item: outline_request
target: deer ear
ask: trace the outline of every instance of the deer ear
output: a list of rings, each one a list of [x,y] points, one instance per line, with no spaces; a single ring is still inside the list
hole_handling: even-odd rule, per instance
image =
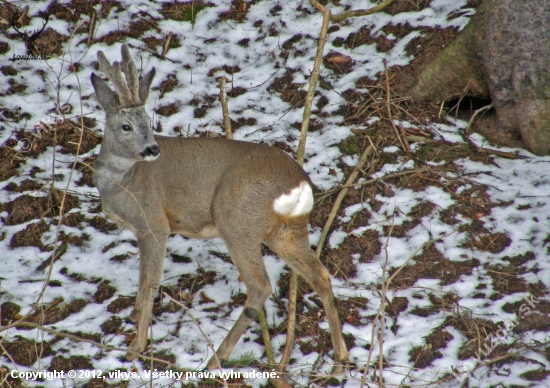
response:
[[[98,101],[103,108],[107,112],[114,112],[118,109],[119,105],[118,98],[116,94],[108,85],[104,80],[92,73],[91,77],[91,81],[96,93],[96,97]]]
[[[155,68],[154,68],[150,71],[144,76],[139,80],[139,97],[141,104],[145,104],[148,98],[150,87],[153,79],[155,75]]]

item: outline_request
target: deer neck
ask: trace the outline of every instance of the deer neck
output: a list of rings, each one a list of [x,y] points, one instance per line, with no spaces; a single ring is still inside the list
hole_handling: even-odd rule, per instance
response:
[[[99,153],[98,157],[94,163],[94,169],[93,180],[95,185],[100,191],[105,190],[120,189],[125,186],[127,182],[131,179],[137,166],[137,162],[135,161],[120,157],[112,153],[107,151],[102,147]]]

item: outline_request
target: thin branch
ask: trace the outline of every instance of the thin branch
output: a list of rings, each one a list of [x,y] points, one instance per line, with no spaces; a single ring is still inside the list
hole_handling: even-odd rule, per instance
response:
[[[292,270],[289,285],[289,295],[288,297],[289,301],[287,315],[287,335],[283,352],[282,356],[277,368],[278,372],[284,372],[285,368],[289,361],[292,351],[294,340],[296,321],[297,290],[298,276],[296,272]]]
[[[312,72],[310,78],[304,106],[303,119],[300,132],[300,138],[297,150],[297,161],[302,167],[304,161],[305,147],[309,125],[313,100],[318,80],[328,28],[329,22],[334,20],[329,8],[324,7],[314,0],[309,0],[310,4],[323,13],[323,20],[319,37],[317,50]],[[282,358],[278,368],[281,372],[285,367],[288,362],[293,344],[296,321],[296,304],[298,275],[292,271],[289,287],[289,304],[288,315],[287,336]],[[360,16],[358,11],[354,14],[353,12],[348,15],[340,14],[338,21],[339,21],[351,16]],[[316,255],[319,259],[324,239],[319,242],[316,252]],[[372,9],[372,13],[380,10],[394,1],[388,0],[382,8],[379,6]],[[333,220],[330,220],[331,225]]]
[[[233,138],[231,124],[227,99],[226,86],[226,80],[224,76],[221,76],[219,79],[220,99],[222,107],[222,111],[224,122],[224,128],[226,132],[227,138],[228,139],[232,140]]]
[[[359,160],[355,168],[350,175],[347,180],[345,184],[342,188],[336,199],[322,231],[320,239],[316,249],[316,254],[317,258],[320,258],[323,246],[328,233],[337,214],[341,204],[348,192],[350,187],[353,187],[353,183],[366,162],[367,158],[371,155],[373,151],[373,147],[369,145],[365,150]]]
[[[319,37],[317,51],[306,97],[304,106],[303,119],[301,126],[299,143],[297,150],[297,162],[302,167],[304,162],[305,147],[310,120],[313,100],[319,76],[320,67],[328,29],[329,20],[331,15],[330,10],[322,8],[323,20],[321,30]],[[291,276],[289,286],[289,304],[287,316],[287,335],[282,357],[278,366],[278,371],[283,371],[288,363],[292,351],[296,322],[296,312],[297,294],[298,276],[295,271],[291,271]],[[310,0],[311,5],[317,2]]]
[[[336,15],[332,15],[331,21],[337,23],[346,19],[352,17],[364,16],[376,13],[381,11],[395,1],[393,0],[388,0],[372,8],[365,10],[360,10],[344,12]]]
[[[223,372],[222,365],[215,350],[214,346],[207,335],[191,312],[190,309],[179,301],[175,299],[167,293],[163,291],[162,294],[174,303],[183,308],[195,324],[206,341],[209,347],[212,351],[214,357],[218,363],[219,369],[221,374]],[[223,380],[224,387],[229,388],[227,381]]]
[[[79,342],[87,343],[97,347],[103,349],[110,351],[119,351],[125,353],[129,353],[144,360],[152,360],[156,362],[162,363],[167,365],[178,370],[186,370],[178,366],[165,360],[155,357],[145,356],[142,354],[138,353],[126,348],[122,348],[106,345],[86,338],[82,338],[75,335],[51,329],[42,325],[30,322],[18,322],[16,327],[28,327],[37,329],[59,337],[66,338]]]
[[[170,32],[167,37],[163,46],[163,50],[161,56],[164,59],[170,47],[171,41],[172,43],[173,34],[174,33]]]
[[[87,46],[89,47],[91,44],[93,40],[93,35],[95,26],[96,18],[96,13],[93,9],[91,19],[89,25],[88,35]]]
[[[260,325],[262,336],[264,343],[268,360],[269,367],[275,366],[275,361],[270,338],[265,312],[264,308],[261,308],[258,313],[258,318]]]
[[[468,123],[466,130],[465,129],[466,135],[469,135],[472,125],[475,119],[479,114],[484,112],[493,108],[493,106],[494,105],[490,104],[488,105],[487,105],[474,111],[474,112]]]
[[[391,94],[388,73],[387,62],[385,57],[383,61],[384,66],[387,97],[387,105],[388,117],[392,127],[399,142],[404,152],[409,153],[411,152],[405,145],[400,135],[398,130],[393,121],[391,109]]]
[[[379,344],[379,386],[382,387],[384,386],[383,372],[383,362],[384,358],[383,351],[384,340],[385,322],[385,309],[387,298],[387,291],[389,284],[385,282],[386,278],[387,267],[389,262],[389,255],[388,251],[389,241],[393,231],[394,225],[392,221],[392,223],[384,246],[385,256],[385,260],[382,269],[382,274],[381,281],[382,285],[379,310],[380,312],[380,321]]]
[[[177,63],[177,62],[165,56],[166,57],[163,57],[159,54],[156,52],[149,49],[145,47],[136,46],[129,43],[127,45],[132,48],[139,50],[145,51],[149,53],[155,57],[163,60],[167,60],[173,63]]]
[[[331,14],[329,9],[323,9],[323,20],[320,35],[318,41],[318,45],[315,59],[312,72],[310,77],[308,90],[307,92],[304,106],[303,119],[301,126],[300,137],[297,153],[297,162],[301,165],[303,165],[306,139],[309,126],[313,100],[319,76],[320,69],[324,48],[326,42],[327,32]]]
[[[408,265],[409,261],[418,255],[425,247],[452,235],[458,231],[453,229],[453,231],[445,235],[425,242],[418,247],[401,265],[382,285],[382,295],[381,302],[374,320],[371,335],[371,343],[367,361],[362,375],[360,388],[363,388],[366,384],[366,380],[372,354],[372,350],[374,339],[374,335],[376,328],[376,324],[379,317],[383,317],[384,312],[381,310],[385,308],[385,290],[388,290],[391,283],[396,276]],[[386,243],[386,247],[389,240],[389,235]],[[389,234],[393,229],[393,224]],[[385,277],[385,268],[383,274]],[[389,260],[387,256],[385,260]],[[382,332],[383,334],[383,328],[381,328]]]
[[[316,202],[320,201],[335,192],[344,188],[349,188],[357,186],[362,186],[392,178],[402,176],[420,173],[433,169],[432,167],[423,167],[423,168],[408,170],[399,172],[391,173],[381,177],[372,179],[357,183],[346,184],[330,190],[326,191],[323,196],[317,199]]]
[[[61,232],[61,227],[63,219],[65,203],[70,184],[75,170],[83,139],[84,127],[83,116],[84,112],[82,102],[82,88],[78,74],[74,71],[78,86],[81,116],[80,120],[81,130],[74,161],[73,161],[65,189],[63,191],[59,206],[58,221],[56,229],[51,257],[51,261],[49,264],[49,269],[38,296],[31,308],[25,315],[14,323],[18,323],[23,321],[30,316],[33,312],[37,310],[39,304],[42,299],[47,288],[53,271],[53,263],[57,255],[59,239]],[[60,82],[60,77],[56,77],[58,78],[57,90],[58,94],[58,100],[55,105],[60,106],[59,96]],[[83,21],[74,28],[74,29],[70,37],[72,39],[77,29],[81,26]],[[69,49],[70,62],[74,64],[71,50]],[[5,330],[11,326],[10,324],[6,327],[0,327],[0,332]],[[53,189],[53,181],[52,183],[52,191]]]

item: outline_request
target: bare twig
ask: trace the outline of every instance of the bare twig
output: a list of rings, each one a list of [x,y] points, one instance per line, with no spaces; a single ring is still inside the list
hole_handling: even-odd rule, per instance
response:
[[[388,73],[387,62],[384,57],[383,61],[385,73],[386,88],[387,96],[387,105],[388,117],[391,125],[394,130],[396,136],[404,152],[409,153],[411,152],[405,145],[394,122],[393,121],[391,109],[391,94]]]
[[[145,47],[136,46],[132,44],[128,43],[128,46],[135,49],[145,51],[149,53],[155,57],[160,59],[167,60],[173,63],[175,63],[177,62],[173,60],[165,56],[166,57],[163,57],[159,54],[156,52],[149,49]]]
[[[373,147],[369,145],[365,150],[361,156],[356,166],[348,178],[345,184],[341,189],[335,201],[322,231],[320,239],[316,249],[316,255],[318,259],[320,257],[325,240],[334,220],[335,219],[341,204],[348,192],[350,187],[352,187],[360,171],[363,167],[366,162],[367,158],[371,155],[373,151]]]
[[[17,22],[20,26],[22,24],[24,19],[28,14],[29,9],[29,5],[25,5],[25,6],[22,11],[17,20]]]
[[[322,12],[323,14],[323,20],[320,35],[318,41],[317,51],[312,72],[310,77],[308,91],[306,95],[305,106],[304,104],[303,120],[301,126],[300,138],[297,153],[297,160],[300,165],[303,165],[306,139],[309,126],[313,100],[319,76],[320,67],[322,60],[323,53],[331,14],[329,9],[323,8]]]
[[[385,256],[385,260],[382,268],[382,272],[381,281],[382,285],[379,310],[380,314],[379,350],[379,386],[382,387],[384,386],[383,372],[383,362],[384,358],[383,351],[384,340],[385,320],[385,309],[387,297],[387,291],[389,284],[385,283],[387,267],[389,260],[389,255],[388,251],[389,241],[393,231],[394,224],[392,223],[384,246]]]
[[[420,245],[382,285],[381,302],[373,323],[370,348],[367,361],[362,375],[360,388],[363,388],[366,384],[366,380],[372,354],[372,349],[374,341],[374,336],[376,328],[376,324],[379,318],[384,319],[383,313],[384,314],[386,298],[385,294],[394,278],[408,265],[409,261],[418,255],[425,247],[452,235],[458,231],[454,229],[452,232],[437,238],[427,241]],[[387,264],[384,264],[383,271],[384,269],[383,277],[384,279],[387,268]],[[382,326],[380,335],[383,335],[383,328]],[[389,240],[389,235],[386,243],[386,247]],[[391,227],[390,234],[393,229],[393,224]],[[379,363],[379,368],[383,367]],[[386,255],[386,263],[388,259]],[[384,386],[381,383],[380,386]]]
[[[315,92],[319,76],[319,72],[327,34],[330,15],[330,8],[320,10],[323,14],[323,20],[315,59],[304,106],[303,119],[301,126],[300,138],[297,150],[297,161],[302,167],[304,162],[305,147],[310,120],[312,105]],[[292,350],[296,321],[297,286],[298,280],[298,276],[296,272],[292,270],[289,286],[289,300],[287,330],[287,335],[284,350],[278,368],[279,371],[283,371],[288,363]],[[317,3],[312,0],[309,1],[312,4]]]
[[[329,22],[339,22],[345,20],[346,18],[367,15],[381,11],[395,0],[388,0],[373,8],[366,10],[360,10],[341,13],[333,16],[329,7],[324,7],[315,0],[309,0],[310,4],[323,14],[323,20],[319,37],[317,51],[310,79],[304,107],[303,118],[301,129],[299,145],[297,151],[297,157],[298,163],[303,164],[305,145],[310,119],[313,99],[319,77],[319,73],[323,55],[324,48],[326,40]]]
[[[298,277],[297,273],[294,271],[292,271],[290,280],[289,285],[289,302],[287,316],[287,335],[283,352],[281,359],[277,368],[278,372],[283,372],[287,365],[291,355],[294,339],[296,320],[297,287]]]
[[[221,76],[219,79],[220,99],[222,107],[222,111],[224,122],[224,126],[226,133],[228,139],[233,139],[231,124],[228,105],[227,101],[226,84],[226,80],[224,76]]]
[[[163,50],[161,56],[164,59],[170,47],[171,42],[173,37],[173,33],[171,32],[170,32],[167,37],[163,46]]]
[[[223,372],[220,360],[215,350],[214,346],[207,335],[191,312],[190,309],[179,301],[175,299],[166,292],[162,292],[163,295],[176,304],[184,309],[195,324],[206,341],[209,347],[212,351],[214,357],[218,363],[220,373]],[[223,380],[223,383],[226,388],[229,388],[227,382],[228,381]]]
[[[91,44],[93,39],[93,35],[95,26],[96,18],[96,13],[93,9],[91,19],[89,25],[88,35],[87,46],[89,47]]]
[[[303,120],[301,127],[299,144],[297,150],[297,162],[303,166],[305,150],[305,147],[310,120],[312,104],[319,76],[320,67],[322,60],[329,22],[335,20],[334,17],[339,18],[335,21],[340,21],[348,17],[361,15],[360,11],[350,12],[338,15],[332,15],[330,9],[324,7],[314,0],[309,0],[310,4],[320,11],[323,15],[323,20],[319,37],[317,50],[312,72],[310,78],[308,90],[304,106]],[[296,319],[295,313],[296,309],[296,304],[298,275],[292,271],[289,287],[289,302],[287,332],[287,336],[282,357],[278,367],[279,371],[283,371],[289,359],[293,344]],[[377,12],[394,1],[388,0],[382,8],[380,6],[373,8],[371,13]],[[319,257],[323,245],[321,241],[317,248],[316,255]],[[365,15],[369,13],[362,13]]]
[[[18,322],[16,327],[25,327],[34,328],[51,334],[57,336],[70,339],[75,341],[80,342],[88,343],[96,347],[110,351],[118,351],[132,354],[144,360],[152,360],[156,362],[162,363],[167,365],[178,370],[186,370],[178,366],[165,360],[158,358],[143,355],[126,348],[122,348],[106,345],[87,338],[82,338],[72,334],[63,332],[57,331],[36,323],[30,322]]]
[[[6,330],[10,327],[16,326],[18,323],[22,322],[36,311],[41,301],[48,286],[53,270],[53,262],[57,256],[59,240],[61,233],[61,227],[63,220],[65,203],[69,187],[77,164],[84,133],[84,125],[83,121],[84,111],[82,101],[82,87],[77,72],[71,72],[75,75],[78,86],[78,90],[79,96],[81,117],[80,118],[80,135],[75,155],[75,158],[72,164],[68,179],[60,200],[58,218],[51,257],[49,265],[49,269],[38,296],[31,308],[23,317],[11,324],[0,328],[0,332]],[[61,86],[61,79],[60,75],[56,75],[58,80],[57,85],[58,98],[57,96],[56,106],[60,106],[59,95],[59,90]],[[70,37],[72,39],[75,33],[82,24],[84,22],[80,22],[73,30]],[[69,49],[70,64],[74,63],[71,50]],[[52,190],[55,190],[52,183]]]
[[[487,105],[474,111],[474,112],[468,123],[467,127],[465,131],[466,135],[469,135],[473,123],[476,117],[480,114],[484,112],[493,108],[493,106],[494,105],[491,104]]]
[[[374,183],[388,179],[401,176],[417,174],[427,171],[431,169],[431,167],[422,167],[424,168],[414,169],[392,173],[390,173],[384,176],[376,178],[357,183],[346,184],[330,190],[324,193],[323,192],[323,196],[317,199],[316,202],[320,201],[326,197],[341,189],[345,188],[349,188],[357,186],[362,186]]]
[[[266,353],[268,360],[269,367],[275,366],[275,361],[273,352],[269,333],[264,308],[261,308],[258,313],[258,318],[264,343],[266,349]]]
[[[258,315],[260,326],[268,360],[268,368],[274,368],[276,364],[272,347],[266,319],[265,312],[264,308],[260,308]],[[277,388],[290,388],[280,371],[276,370],[277,375],[275,378],[269,377],[269,381]]]
[[[344,20],[351,17],[365,16],[379,12],[391,4],[395,0],[388,0],[372,8],[364,10],[360,10],[344,12],[336,15],[332,15],[331,21],[336,23]]]

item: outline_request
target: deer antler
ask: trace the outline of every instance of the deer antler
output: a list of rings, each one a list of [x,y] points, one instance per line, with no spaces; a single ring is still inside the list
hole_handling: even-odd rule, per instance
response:
[[[137,102],[141,102],[139,98],[139,82],[137,70],[135,64],[132,59],[128,46],[124,43],[121,48],[122,60],[121,69],[125,76],[127,84],[133,99]]]
[[[113,84],[120,103],[122,107],[130,107],[142,105],[138,92],[139,84],[136,66],[131,58],[127,44],[123,44],[121,49],[122,57],[122,62],[115,62],[111,65],[103,52],[99,50],[97,54],[100,68],[108,77],[108,78]],[[124,74],[126,79],[123,78],[122,71]]]

